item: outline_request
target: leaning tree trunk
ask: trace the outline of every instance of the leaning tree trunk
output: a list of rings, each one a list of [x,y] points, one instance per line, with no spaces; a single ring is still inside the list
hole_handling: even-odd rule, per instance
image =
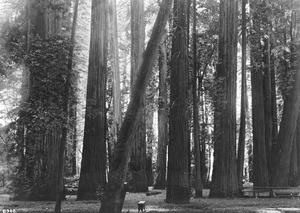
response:
[[[138,72],[137,78],[133,86],[132,94],[130,102],[122,125],[117,143],[113,153],[111,164],[112,164],[111,169],[109,172],[109,177],[104,196],[99,213],[121,213],[122,209],[122,204],[126,196],[122,196],[124,182],[126,178],[126,174],[133,142],[132,139],[133,132],[138,119],[138,112],[142,107],[142,103],[145,96],[147,85],[151,76],[151,72],[155,59],[157,49],[164,32],[165,26],[169,16],[170,9],[172,4],[172,0],[165,0],[161,2],[160,9],[157,16],[148,45],[143,55],[143,59]]]
[[[173,17],[174,34],[172,39],[171,62],[170,93],[170,105],[169,128],[168,170],[167,175],[167,187],[166,202],[171,203],[188,203],[190,198],[189,185],[189,154],[188,121],[187,122],[188,114],[188,104],[187,100],[188,94],[188,82],[187,61],[187,13],[188,5],[186,0],[175,0],[173,9],[174,19]]]
[[[257,11],[257,1],[252,1],[250,5],[251,9],[253,12],[252,16],[253,24],[251,32],[251,62],[252,68],[251,72],[252,94],[252,106],[253,140],[253,180],[254,186],[269,186],[269,178],[267,160],[266,149],[265,122],[265,118],[263,88],[263,62],[261,56],[263,53],[263,49],[261,46],[260,40],[262,36],[261,26],[259,13]]]
[[[210,194],[211,197],[223,197],[232,196],[237,193],[238,188],[237,179],[236,150],[236,92],[237,58],[237,50],[238,4],[238,0],[225,1],[227,0],[222,0],[220,3],[220,15],[219,62],[216,75],[217,87],[217,95],[215,105],[215,126],[214,161],[212,181],[212,186]]]
[[[166,42],[164,37],[164,41],[160,44],[159,49],[159,84],[158,113],[158,137],[157,160],[157,176],[154,187],[156,189],[165,189],[166,185],[166,156],[167,152],[168,130],[168,120],[167,97],[167,59]],[[166,34],[163,36],[166,37]]]
[[[78,200],[83,200],[98,199],[97,191],[105,187],[106,181],[106,125],[106,94],[107,72],[107,33],[108,5],[107,0],[92,0],[92,12],[90,49],[89,56],[88,79],[87,87],[86,108],[85,123],[82,158],[79,185],[77,197]]]
[[[147,192],[148,190],[146,171],[146,133],[145,110],[145,99],[142,104],[142,108],[139,112],[139,116],[138,123],[135,127],[134,135],[132,136],[133,144],[130,162],[128,172],[128,190],[134,192]],[[131,60],[131,86],[133,86],[135,79],[136,81],[139,66],[140,66],[142,60],[142,56],[144,49],[145,32],[144,9],[144,0],[131,0]]]

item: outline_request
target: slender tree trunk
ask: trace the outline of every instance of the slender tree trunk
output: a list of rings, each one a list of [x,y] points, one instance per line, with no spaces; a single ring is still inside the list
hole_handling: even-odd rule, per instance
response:
[[[65,87],[65,91],[64,98],[63,103],[64,101],[63,111],[65,114],[65,122],[62,128],[62,133],[61,142],[59,146],[58,167],[58,181],[57,190],[56,188],[57,193],[56,198],[55,213],[60,213],[61,211],[61,203],[63,199],[64,195],[64,187],[63,176],[64,172],[65,156],[65,151],[67,143],[68,136],[69,116],[69,105],[70,93],[71,77],[73,61],[73,56],[75,41],[75,36],[77,20],[78,10],[78,6],[79,0],[76,0],[74,7],[74,14],[72,26],[71,37],[71,44],[69,52],[68,65],[68,73],[66,78]]]
[[[261,26],[259,14],[257,11],[257,4],[262,2],[251,1],[250,5],[252,13],[253,28],[251,32],[251,62],[252,68],[251,72],[252,94],[252,108],[253,130],[253,180],[254,186],[269,186],[269,178],[267,160],[266,147],[265,118],[263,88],[263,63],[261,57],[263,49],[261,46],[260,39],[262,35],[260,26]]]
[[[236,92],[237,58],[237,50],[238,4],[237,0],[228,1],[222,0],[220,2],[220,21],[219,56],[219,63],[217,68],[216,79],[218,87],[218,91],[215,104],[215,126],[214,161],[212,183],[212,187],[210,193],[210,197],[223,197],[232,196],[237,193],[238,189],[237,169],[236,160]]]
[[[199,124],[199,111],[198,107],[197,86],[197,69],[198,71],[197,62],[197,49],[196,28],[196,13],[197,15],[196,8],[196,0],[193,0],[193,79],[192,83],[193,109],[193,127],[194,147],[195,151],[194,154],[196,175],[195,180],[195,196],[198,197],[202,197],[202,191],[203,187],[202,183],[201,164],[201,147],[200,143]]]
[[[276,70],[275,59],[273,55],[271,55],[271,68],[270,72],[271,76],[271,105],[272,127],[272,142],[273,142],[272,146],[274,146],[276,144],[278,135],[278,128],[277,109],[277,100],[276,81]],[[273,48],[272,41],[270,45],[271,50],[271,52]]]
[[[246,112],[247,108],[246,104],[247,100],[246,92],[247,88],[246,79],[246,39],[246,0],[243,0],[242,3],[242,75],[241,96],[241,108],[240,123],[239,138],[238,153],[237,164],[238,184],[239,190],[242,190],[243,182],[244,158],[245,160],[245,146],[246,124]]]
[[[146,134],[147,138],[146,161],[146,169],[147,185],[152,187],[153,183],[153,171],[152,167],[153,147],[152,149],[154,142],[154,130],[153,126],[154,122],[154,99],[156,92],[156,86],[153,77],[150,81],[150,85],[148,86],[147,93],[148,93],[146,99],[147,108],[145,109],[146,113]]]
[[[270,42],[268,37],[266,40],[265,38],[264,53],[265,57],[264,58],[264,66],[263,87],[264,95],[265,125],[265,141],[267,160],[268,170],[268,174],[271,174],[272,152],[272,150],[273,140],[272,142],[273,136],[272,130],[273,128],[272,112],[271,91],[271,77],[270,56]]]
[[[186,0],[175,0],[173,11],[174,16],[173,23],[175,29],[172,41],[171,60],[170,98],[169,135],[168,164],[166,203],[188,203],[190,198],[189,185],[189,154],[188,123],[187,118],[188,120],[188,84],[187,59],[187,13],[188,5]]]
[[[113,144],[111,144],[111,152],[116,142],[122,121],[121,112],[121,102],[120,81],[119,61],[118,40],[117,19],[116,4],[116,0],[110,0],[110,22],[111,28],[110,37],[112,61],[111,69],[113,73],[113,114],[114,118],[113,125]]]
[[[107,124],[106,117],[106,94],[107,72],[107,38],[108,6],[108,0],[92,0],[92,7],[91,36],[90,45],[87,90],[85,124],[82,159],[80,177],[77,198],[79,200],[89,200],[98,198],[97,191],[104,188],[106,183],[106,129]]]
[[[128,174],[128,190],[134,192],[147,192],[148,190],[146,171],[146,133],[145,110],[145,99],[142,104],[142,108],[139,112],[139,123],[135,127],[136,129],[132,138],[134,142],[133,144]],[[144,7],[144,0],[131,0],[131,60],[131,88],[134,83],[137,77],[138,69],[141,63],[142,59],[142,55],[144,50],[145,34]],[[133,89],[131,89],[132,94]]]
[[[165,42],[166,37],[166,33],[165,33],[163,41],[159,46],[159,82],[158,117],[158,137],[157,160],[157,177],[155,181],[155,189],[165,189],[166,185],[166,156],[167,152],[168,130],[168,125],[167,92],[167,61],[166,40]]]
[[[123,187],[126,176],[127,168],[133,143],[132,138],[134,127],[137,123],[138,117],[138,112],[142,107],[142,103],[145,96],[147,85],[151,76],[151,72],[155,59],[157,49],[162,37],[169,15],[170,9],[172,4],[172,0],[165,0],[161,2],[160,9],[157,16],[148,45],[143,55],[143,59],[140,67],[139,68],[138,76],[133,86],[131,99],[123,122],[120,131],[117,143],[113,153],[112,164],[112,168],[109,172],[109,178],[104,197],[100,210],[100,213],[121,213],[122,209],[122,205],[125,197],[121,197]]]

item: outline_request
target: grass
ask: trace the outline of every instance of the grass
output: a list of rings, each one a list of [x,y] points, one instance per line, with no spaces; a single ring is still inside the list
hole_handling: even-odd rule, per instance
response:
[[[167,212],[173,213],[212,212],[228,213],[241,212],[274,213],[285,212],[300,212],[300,197],[280,198],[204,198],[191,198],[190,203],[182,205],[169,204],[164,202],[165,196],[165,190],[155,190],[161,193],[148,196],[144,193],[127,193],[124,205],[123,212],[129,212],[131,213],[138,212],[137,205],[138,201],[142,200],[146,201],[146,210],[148,213]],[[9,201],[9,195],[0,195],[0,212],[5,209],[15,209],[17,213],[23,212],[40,213],[53,212],[55,204],[55,202],[45,201]],[[67,200],[62,203],[62,213],[94,213],[98,212],[101,204],[100,201],[76,201],[76,196],[67,196]]]

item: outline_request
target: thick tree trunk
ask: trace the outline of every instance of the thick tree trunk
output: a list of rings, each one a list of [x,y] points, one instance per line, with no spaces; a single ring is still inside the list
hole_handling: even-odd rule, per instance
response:
[[[168,130],[168,125],[167,92],[167,58],[166,43],[165,39],[166,35],[165,33],[163,42],[159,45],[159,82],[158,117],[158,137],[157,160],[157,177],[155,181],[155,189],[165,189],[166,185],[166,156],[167,152]]]
[[[135,127],[134,135],[132,136],[133,144],[130,162],[128,172],[128,190],[134,192],[147,192],[148,190],[146,171],[146,133],[145,110],[145,99],[142,104],[142,108],[139,112],[139,116],[138,123]],[[144,0],[131,0],[131,60],[131,85],[133,85],[137,77],[138,70],[142,60],[142,55],[144,50],[145,34],[144,7]],[[131,93],[133,93],[133,89],[131,89]]]
[[[246,0],[243,0],[242,3],[242,75],[241,96],[241,106],[240,125],[239,136],[238,153],[237,164],[238,184],[239,190],[242,190],[243,184],[243,172],[244,168],[245,150],[245,145],[246,125],[246,121],[247,99],[246,92],[247,88],[246,79],[246,39]]]
[[[189,183],[189,154],[188,123],[187,119],[188,117],[188,104],[187,100],[188,94],[188,84],[187,59],[187,13],[188,5],[186,0],[175,0],[173,9],[174,17],[173,21],[174,33],[172,41],[171,60],[170,98],[169,135],[168,163],[167,182],[167,187],[166,202],[171,203],[188,203],[190,198]]]
[[[273,179],[272,184],[275,186],[288,186],[288,180],[291,154],[293,146],[294,137],[296,133],[297,121],[299,115],[300,107],[300,68],[299,63],[295,73],[295,79],[293,88],[290,91],[284,103],[282,118],[280,125],[280,128],[278,136],[278,140],[276,145],[274,149],[274,156],[273,160],[274,164],[273,173]],[[298,62],[300,61],[300,51],[298,51]]]
[[[106,118],[106,92],[107,70],[107,37],[108,5],[107,0],[97,1],[99,0],[92,0],[92,7],[91,36],[90,45],[87,90],[85,124],[82,159],[80,177],[77,198],[79,200],[89,200],[98,198],[97,191],[104,188],[106,183]]]
[[[201,154],[200,136],[199,121],[198,97],[197,94],[197,73],[198,69],[197,64],[197,49],[196,28],[196,19],[197,21],[196,14],[197,14],[196,9],[196,0],[193,0],[193,77],[192,86],[193,108],[193,130],[194,146],[195,152],[194,150],[195,168],[195,196],[198,197],[202,197],[202,191],[203,187],[202,183]]]
[[[218,91],[215,104],[215,126],[214,161],[212,183],[212,187],[210,193],[210,197],[223,197],[232,196],[237,193],[238,189],[237,169],[236,160],[236,92],[237,58],[237,50],[238,4],[237,0],[228,1],[222,0],[220,2],[220,17],[219,60],[220,62],[217,68],[216,79],[218,87]]]
[[[172,4],[172,0],[163,0],[161,3],[159,12],[156,19],[148,45],[143,55],[143,59],[135,82],[133,87],[131,99],[123,122],[120,131],[119,137],[112,158],[112,168],[109,172],[109,177],[105,192],[104,198],[100,209],[100,213],[121,213],[122,209],[122,204],[125,198],[121,196],[126,174],[133,142],[131,138],[138,119],[138,112],[142,107],[142,103],[145,96],[147,85],[151,76],[151,72],[155,59],[157,49],[163,34],[166,23],[169,16],[170,9]]]
[[[265,117],[263,89],[263,62],[261,56],[263,49],[261,46],[260,40],[262,35],[260,28],[261,24],[259,14],[257,11],[258,3],[254,1],[250,3],[251,11],[253,11],[252,16],[253,24],[253,28],[251,32],[251,62],[252,68],[251,72],[252,94],[252,109],[253,131],[253,180],[254,186],[269,186],[269,178],[267,160],[266,148]]]

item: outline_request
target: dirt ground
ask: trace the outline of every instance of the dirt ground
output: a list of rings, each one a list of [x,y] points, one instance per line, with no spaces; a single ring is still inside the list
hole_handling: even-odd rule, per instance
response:
[[[180,213],[205,212],[245,212],[268,213],[293,212],[300,212],[300,196],[296,197],[282,198],[222,198],[224,199],[216,198],[191,198],[190,203],[189,204],[181,205],[168,204],[164,202],[165,196],[165,190],[154,190],[159,194],[148,196],[144,193],[127,193],[124,205],[123,212],[130,212],[131,213],[138,212],[137,205],[138,201],[147,201],[145,206],[146,212],[151,213],[161,212],[165,213],[169,212]],[[14,210],[14,212],[40,213],[53,212],[55,204],[55,202],[43,201],[36,202],[30,201],[9,201],[9,195],[0,195],[0,213],[5,212],[6,209]],[[99,211],[100,205],[100,201],[76,201],[76,196],[67,196],[67,200],[62,203],[62,213],[95,213]]]

